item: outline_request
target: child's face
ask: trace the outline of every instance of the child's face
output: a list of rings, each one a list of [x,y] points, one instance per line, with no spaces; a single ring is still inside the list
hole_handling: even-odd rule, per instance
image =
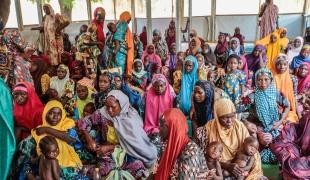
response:
[[[277,41],[277,37],[276,36],[272,34],[270,37],[270,41],[271,43],[275,43]]]
[[[194,95],[193,93],[194,99],[194,101],[198,103],[200,103],[204,102],[205,98],[205,93],[203,89],[199,86],[195,86],[194,91]]]
[[[247,154],[247,155],[252,156],[253,156],[258,150],[259,145],[257,141],[253,142],[245,143],[244,145],[244,149]]]
[[[148,46],[147,51],[148,54],[153,54],[154,52],[154,46]]]
[[[74,74],[78,75],[82,74],[82,68],[79,66],[78,66],[74,68]]]
[[[244,65],[243,61],[241,60],[240,60],[238,65],[238,69],[241,70],[243,69]]]
[[[197,58],[199,68],[200,66],[201,68],[204,64],[204,58],[200,56],[200,57]]]
[[[304,49],[302,49],[301,52],[300,52],[303,57],[308,57],[310,53],[310,50]]]
[[[256,48],[253,53],[253,54],[255,57],[259,56],[259,54],[261,51],[257,48]]]
[[[224,42],[225,40],[225,36],[223,35],[219,35],[218,40],[220,42]]]
[[[176,45],[172,44],[174,45],[171,45],[170,50],[171,54],[176,54]]]
[[[113,24],[110,24],[108,27],[109,31],[113,33],[115,33],[117,29],[116,30],[116,26],[113,22]]]
[[[62,112],[60,108],[55,107],[48,111],[47,115],[46,120],[48,123],[49,124],[52,126],[56,126],[60,121],[62,117]]]
[[[237,70],[239,64],[238,59],[234,58],[230,58],[228,61],[228,67],[232,70]]]
[[[196,41],[193,39],[192,39],[189,46],[190,49],[194,49],[196,46]]]
[[[240,34],[240,28],[235,28],[235,34]]]
[[[83,117],[85,117],[89,115],[93,114],[94,110],[93,107],[89,106],[85,106],[83,112]]]
[[[295,39],[294,42],[294,47],[297,48],[301,46],[301,41],[299,39]]]
[[[54,98],[58,97],[58,92],[54,89],[49,89],[49,94],[50,98]]]
[[[183,61],[184,59],[184,53],[178,53],[177,58],[179,60]]]
[[[18,90],[14,91],[13,94],[14,102],[19,105],[25,105],[28,99],[28,93],[24,91]]]
[[[159,80],[157,81],[152,84],[152,88],[153,87],[155,92],[157,95],[161,95],[165,92],[166,88],[166,83],[162,81]]]
[[[56,159],[59,154],[59,148],[57,144],[50,144],[52,145],[47,145],[46,150],[47,148],[47,152],[44,154],[46,158],[51,159]]]
[[[118,77],[114,77],[114,81],[116,89],[121,89],[121,83],[122,83],[120,78]]]
[[[209,74],[208,72],[207,80],[210,82],[214,82],[216,77],[216,74],[214,72],[210,72]]]
[[[77,95],[81,100],[85,100],[87,98],[88,94],[88,90],[86,86],[84,86],[78,85],[76,91],[77,91]]]
[[[302,78],[303,78],[307,76],[309,72],[308,66],[304,64],[302,64],[298,69],[298,76]]]
[[[62,69],[58,69],[57,71],[57,75],[60,80],[64,79],[67,73],[66,70]]]
[[[266,90],[269,86],[271,82],[271,80],[267,75],[263,74],[259,76],[258,76],[256,80],[257,87],[262,90]]]
[[[134,65],[134,70],[137,72],[141,72],[142,68],[142,63],[140,62],[136,62]]]
[[[101,75],[99,78],[99,87],[100,91],[105,91],[109,88],[110,84],[109,78],[107,76]]]
[[[287,33],[285,30],[281,32],[280,37],[281,38],[285,37]]]
[[[223,150],[223,148],[221,144],[213,144],[210,146],[208,146],[207,151],[208,156],[212,159],[219,159],[221,157]]]
[[[237,41],[233,40],[231,43],[231,47],[233,50],[237,48],[238,44],[237,45]]]
[[[277,72],[281,74],[285,73],[287,71],[288,67],[288,62],[286,61],[279,61],[276,65]]]
[[[193,69],[193,62],[188,60],[188,61],[185,62],[185,71],[186,73],[190,73]]]

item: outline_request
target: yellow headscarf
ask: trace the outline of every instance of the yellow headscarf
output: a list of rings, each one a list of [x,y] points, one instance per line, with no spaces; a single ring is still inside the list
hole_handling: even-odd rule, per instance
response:
[[[272,33],[272,35],[276,36],[277,38],[276,42],[272,43],[270,43],[268,44],[266,50],[267,48],[267,63],[266,67],[272,71],[274,74],[276,70],[274,67],[274,63],[276,59],[276,57],[280,54],[281,50],[280,38],[279,37],[278,33],[274,33],[276,32]]]
[[[48,102],[45,107],[42,115],[43,123],[40,127],[48,127],[61,131],[67,131],[75,126],[75,121],[66,117],[66,113],[62,105],[59,101],[53,100],[49,102]],[[57,158],[61,167],[73,167],[82,166],[82,163],[74,149],[74,148],[62,140],[56,139],[57,142],[59,147],[59,154]],[[60,121],[56,126],[52,126],[46,121],[46,117],[47,113],[53,108],[57,108],[61,109],[62,113],[62,116]],[[48,134],[44,134],[39,136],[37,135],[35,130],[32,130],[31,133],[32,136],[36,142],[37,146],[37,154],[40,155],[41,153],[40,149],[38,145],[41,139],[47,135]]]
[[[278,33],[276,34],[280,37],[280,34],[284,31],[288,32],[287,31],[287,29],[282,27],[281,27],[270,34],[255,42],[255,45],[259,44],[260,45],[266,46],[269,43],[271,34],[276,33]],[[287,48],[289,41],[290,40],[286,37],[282,37],[284,38],[280,38],[280,42],[281,45],[283,49]]]
[[[249,136],[249,132],[242,122],[239,121],[236,116],[233,125],[230,129],[225,129],[220,123],[218,117],[228,114],[230,114],[236,111],[235,107],[231,100],[223,98],[215,102],[214,106],[215,118],[214,120],[209,121],[206,125],[208,143],[215,141],[222,143],[223,147],[223,152],[222,156],[220,160],[222,162],[228,162],[233,160],[238,150],[242,145],[245,138]],[[255,153],[255,165],[250,172],[247,179],[254,179],[263,175],[261,167],[261,162],[259,153]]]

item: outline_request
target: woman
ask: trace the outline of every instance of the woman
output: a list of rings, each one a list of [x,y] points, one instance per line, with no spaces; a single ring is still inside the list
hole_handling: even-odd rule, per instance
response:
[[[203,55],[199,54],[196,55],[196,56],[198,63],[199,68],[198,69],[198,76],[199,80],[207,80],[207,76],[208,72],[211,68],[208,68],[205,64],[205,60]]]
[[[198,64],[197,59],[193,56],[191,55],[186,57],[184,62],[182,75],[180,92],[179,95],[180,104],[180,108],[185,115],[189,115],[190,110],[191,106],[191,96],[194,89],[194,86],[195,84],[198,80],[198,76],[197,72],[198,68]]]
[[[42,97],[42,95],[46,94],[47,90],[49,89],[50,81],[50,77],[48,74],[48,64],[44,61],[39,59],[32,61],[30,71],[34,81],[34,86],[37,94],[41,97]]]
[[[229,161],[233,160],[238,150],[241,146],[245,138],[249,136],[249,132],[242,122],[236,118],[236,110],[234,105],[231,100],[227,99],[220,99],[215,103],[214,107],[215,115],[215,119],[210,121],[199,131],[197,133],[200,144],[203,149],[205,154],[207,154],[206,148],[208,144],[214,141],[218,141],[222,143],[223,147],[223,153],[220,161],[222,169],[226,170],[233,174],[237,176],[244,172],[235,164]],[[259,153],[256,153],[254,166],[249,173],[246,179],[260,179],[263,175],[261,167],[261,163]]]
[[[275,30],[277,26],[278,12],[279,11],[277,6],[273,3],[273,0],[266,0],[261,6],[260,8],[259,15],[260,36],[262,38],[266,36]]]
[[[186,52],[187,55],[191,55],[195,56],[199,53],[201,52],[201,43],[198,37],[193,37],[195,38],[192,38],[189,44],[189,48]]]
[[[216,57],[217,65],[221,67],[224,67],[222,66],[226,65],[226,60],[228,56],[228,42],[226,40],[226,35],[221,33],[220,33],[218,37],[218,41],[214,51],[214,53]]]
[[[44,13],[45,11],[45,15],[43,18],[43,27],[32,28],[32,30],[43,30],[44,34],[44,43],[43,50],[44,54],[48,54],[50,59],[51,65],[53,66],[57,66],[61,61],[61,54],[64,50],[62,31],[65,27],[69,25],[70,21],[63,16],[54,13],[54,10],[50,4],[44,4],[43,7]]]
[[[59,97],[70,97],[74,92],[74,81],[69,78],[70,72],[69,73],[69,68],[65,65],[64,64],[60,64],[57,69],[57,76],[52,77],[50,81],[50,88],[55,89],[57,92]]]
[[[310,111],[304,115],[298,124],[293,123],[288,125],[283,129],[281,134],[275,141],[271,146],[271,148],[275,154],[281,165],[282,169],[282,176],[284,180],[299,179],[310,179],[310,170],[309,163],[310,165],[309,153],[310,145],[309,147],[310,129]]]
[[[99,109],[103,107],[105,103],[105,99],[107,98],[108,93],[115,88],[114,79],[113,74],[107,71],[100,74],[99,73],[97,85],[98,87],[98,91],[94,96],[94,100],[96,109]]]
[[[130,74],[132,73],[132,68],[134,57],[134,49],[133,36],[131,31],[128,25],[130,23],[131,19],[131,15],[128,11],[124,11],[120,16],[120,18],[116,26],[117,30],[114,35],[113,37],[115,41],[116,59],[116,65],[117,67],[121,67],[123,73]]]
[[[171,47],[171,44],[176,43],[176,32],[175,21],[173,20],[171,20],[169,24],[169,27],[166,29],[165,34],[165,41],[167,42],[167,46],[170,47]]]
[[[168,109],[173,107],[173,103],[174,99],[176,96],[173,89],[163,74],[155,74],[152,79],[152,86],[146,91],[145,98],[145,107],[144,126],[144,130],[145,130],[147,134],[157,134],[159,131],[159,120],[161,115]]]
[[[20,83],[15,86],[13,90],[14,105],[13,112],[14,121],[15,127],[15,133],[16,141],[19,142],[23,139],[30,135],[30,131],[38,126],[42,124],[42,117],[43,109],[44,107],[36,93],[34,88],[30,83],[24,82],[25,83]]]
[[[0,124],[1,122],[0,131],[0,153],[3,158],[0,162],[0,173],[4,180],[5,179],[6,179],[9,173],[10,168],[12,159],[15,152],[15,148],[16,144],[14,133],[14,122],[12,114],[13,114],[12,103],[12,99],[11,94],[9,89],[1,77],[0,79],[0,92],[1,100],[0,105],[1,103],[0,114]]]
[[[157,65],[162,66],[162,63],[160,58],[159,55],[156,54],[155,50],[155,46],[152,44],[148,44],[150,45],[147,45],[144,51],[141,59],[143,62],[144,63],[146,58],[148,58],[150,63],[155,64],[159,64]]]
[[[289,63],[290,65],[292,61],[295,56],[298,56],[302,48],[303,44],[303,38],[301,36],[297,36],[294,40],[292,46],[289,47],[288,50],[287,54]]]
[[[251,71],[255,74],[256,71],[261,68],[265,67],[266,61],[267,63],[266,51],[265,47],[262,45],[256,45],[253,50],[251,54],[249,54],[245,55],[245,59],[246,59],[249,71]]]
[[[310,63],[302,63],[298,69],[297,75],[298,79],[298,83],[297,92],[298,94],[302,94],[305,91],[310,89]]]
[[[198,145],[191,140],[190,139],[187,134],[188,128],[186,124],[186,118],[182,112],[179,109],[173,108],[165,111],[160,119],[160,133],[162,140],[166,142],[166,146],[164,150],[160,159],[157,171],[155,175],[155,180],[177,179],[196,179],[201,174],[207,171],[207,167],[203,152],[198,146]]]
[[[101,43],[98,46],[102,52],[104,47],[105,41],[104,25],[105,17],[106,13],[104,8],[100,7],[97,7],[94,11],[92,23],[95,24],[96,28],[97,42]]]
[[[310,56],[309,58],[310,52],[310,45],[307,44],[303,46],[298,56],[295,56],[292,61],[290,65],[290,69],[296,71],[299,66],[303,63],[310,63]]]
[[[267,45],[267,63],[266,67],[271,70],[272,74],[273,73],[277,70],[274,69],[275,60],[277,56],[278,56],[281,51],[281,46],[279,37],[277,33],[272,33],[270,37],[269,43]]]
[[[204,57],[207,65],[212,66],[216,66],[216,58],[209,44],[208,43],[204,43],[203,45],[202,43],[201,49],[202,47],[202,51],[201,53]]]
[[[153,29],[153,43],[155,47],[156,51],[156,53],[160,58],[163,65],[164,65],[169,62],[166,61],[170,58],[168,58],[169,52],[167,44],[163,38],[162,37],[161,31],[159,29],[155,29],[154,31]]]
[[[104,107],[98,110],[92,115],[79,120],[77,123],[78,127],[86,141],[88,150],[98,155],[97,162],[93,162],[99,165],[101,175],[106,176],[114,167],[115,162],[113,160],[109,152],[113,152],[116,145],[120,145],[122,149],[126,150],[126,161],[122,167],[122,169],[128,171],[136,178],[142,178],[146,167],[149,168],[155,163],[157,156],[157,152],[155,146],[150,141],[143,129],[143,122],[136,110],[131,107],[127,96],[119,90],[114,90],[109,93]],[[86,163],[91,164],[90,158]],[[94,134],[94,129],[96,130]]]

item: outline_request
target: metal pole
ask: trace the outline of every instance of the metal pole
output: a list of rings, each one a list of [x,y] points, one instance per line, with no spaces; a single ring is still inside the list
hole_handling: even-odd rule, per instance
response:
[[[136,25],[135,10],[135,0],[131,0],[131,18],[132,16],[131,20],[132,24],[132,28],[131,28],[133,33],[135,33],[138,31],[136,29],[137,25],[136,27],[137,23]]]
[[[18,27],[19,31],[23,31],[23,20],[21,11],[21,7],[20,2],[19,0],[15,0],[16,15],[17,17]]]
[[[260,26],[258,24],[259,17],[257,15],[256,24],[256,32],[255,41],[260,37],[259,32],[260,34],[259,29],[260,31]],[[260,1],[262,0],[259,0],[259,7],[258,8],[260,12],[260,7],[262,2]]]
[[[304,3],[303,10],[303,14],[302,15],[303,21],[301,29],[301,32],[304,36],[305,32],[305,30],[307,23],[306,25],[307,21],[307,18],[306,17],[309,6],[309,0],[305,0]]]
[[[192,0],[189,0],[189,4],[188,8],[189,6],[188,13],[189,13],[188,16],[189,20],[188,35],[188,42],[190,39],[190,35],[189,37],[190,32],[192,29]]]
[[[215,40],[215,36],[216,32],[215,34],[216,28],[215,24],[216,18],[216,0],[212,0],[211,3],[211,41],[214,42]]]
[[[116,15],[116,1],[118,0],[113,0],[113,4],[114,14],[114,20],[117,20]]]
[[[38,13],[39,25],[42,26],[43,24],[43,17],[42,4],[40,0],[36,0],[37,9]]]
[[[176,45],[177,51],[181,51],[181,25],[182,20],[183,20],[181,16],[182,12],[181,13],[182,8],[182,4],[183,3],[179,2],[184,0],[176,0]]]
[[[146,0],[146,8],[147,24],[147,41],[148,43],[152,43],[152,16],[151,7],[152,9],[151,4],[151,0]]]
[[[88,21],[91,22],[92,18],[92,11],[91,4],[91,0],[86,0],[87,6],[87,7]]]

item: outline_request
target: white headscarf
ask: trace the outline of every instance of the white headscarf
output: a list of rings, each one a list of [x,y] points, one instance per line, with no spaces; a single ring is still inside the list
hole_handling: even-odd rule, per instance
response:
[[[291,62],[295,56],[298,56],[303,46],[303,41],[304,41],[303,37],[299,36],[298,36],[293,40],[295,41],[296,39],[300,40],[301,43],[299,47],[295,48],[293,45],[292,48],[288,50],[287,54],[288,58],[288,63],[291,64]]]
[[[70,72],[69,74],[69,69],[66,65],[62,64],[60,65],[59,65],[58,69],[64,69],[66,72],[66,76],[62,79],[61,80],[56,76],[52,77],[50,83],[50,87],[51,89],[55,89],[58,93],[58,96],[61,97],[64,93],[66,83],[70,80],[69,76]]]

